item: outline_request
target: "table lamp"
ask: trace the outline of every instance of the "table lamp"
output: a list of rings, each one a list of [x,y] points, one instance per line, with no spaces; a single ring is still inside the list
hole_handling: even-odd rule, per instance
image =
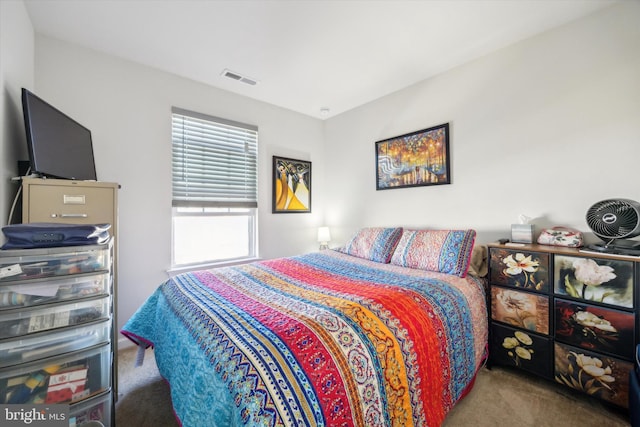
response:
[[[320,244],[319,250],[320,248],[320,250],[327,249],[328,249],[328,243],[331,239],[329,227],[324,226],[318,228],[317,240]]]

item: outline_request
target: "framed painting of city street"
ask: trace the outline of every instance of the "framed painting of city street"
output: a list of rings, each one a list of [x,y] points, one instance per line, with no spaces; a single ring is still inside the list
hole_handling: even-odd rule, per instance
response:
[[[449,123],[440,125],[375,142],[376,158],[376,190],[382,190],[409,187],[441,185],[451,183],[451,178],[449,144]]]

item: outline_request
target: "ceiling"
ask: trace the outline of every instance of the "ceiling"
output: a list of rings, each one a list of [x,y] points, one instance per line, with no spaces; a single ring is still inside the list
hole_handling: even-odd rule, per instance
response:
[[[24,0],[36,33],[77,44],[314,117],[329,118],[514,43],[579,18],[617,2],[613,0],[370,0],[317,1],[271,0],[234,1],[212,0]],[[251,85],[222,76],[225,68],[259,83]]]

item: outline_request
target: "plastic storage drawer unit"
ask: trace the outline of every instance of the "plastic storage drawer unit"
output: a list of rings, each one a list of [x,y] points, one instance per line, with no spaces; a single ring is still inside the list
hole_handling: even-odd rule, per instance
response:
[[[0,282],[60,276],[110,270],[111,264],[110,245],[91,245],[82,247],[76,246],[71,250],[67,247],[32,249],[26,249],[4,250],[0,259]]]
[[[110,294],[110,276],[109,272],[73,275],[56,278],[30,279],[18,281],[0,282],[0,310],[20,308],[46,304]]]
[[[101,319],[110,319],[110,296],[101,298],[62,304],[55,304],[29,309],[0,311],[0,339],[15,337],[59,328],[78,325]]]
[[[8,368],[0,369],[0,404],[41,404],[74,403],[111,389],[111,363],[112,356],[110,344],[102,346],[60,356],[44,359],[34,362]]]
[[[114,396],[116,388],[114,326],[115,277],[114,272],[114,239],[104,244],[43,248],[7,250],[0,250],[0,404],[30,405],[35,404],[52,405],[56,404],[69,405],[70,426],[79,427],[101,426],[114,427]]]
[[[69,413],[69,427],[81,427],[88,424],[92,421],[99,421],[105,426],[110,426],[112,414],[111,409],[113,404],[111,393],[105,393],[70,406]]]
[[[46,333],[37,333],[14,339],[0,340],[0,368],[28,362],[61,354],[88,348],[98,344],[109,343],[111,336],[111,319],[88,324],[84,326],[73,328],[65,328]]]

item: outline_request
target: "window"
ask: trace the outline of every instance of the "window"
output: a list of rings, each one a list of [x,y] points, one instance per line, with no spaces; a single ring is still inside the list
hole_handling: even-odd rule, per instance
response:
[[[174,268],[253,258],[257,256],[257,127],[234,122],[180,109],[173,107],[172,112],[172,188],[173,192],[172,211],[172,263]]]

